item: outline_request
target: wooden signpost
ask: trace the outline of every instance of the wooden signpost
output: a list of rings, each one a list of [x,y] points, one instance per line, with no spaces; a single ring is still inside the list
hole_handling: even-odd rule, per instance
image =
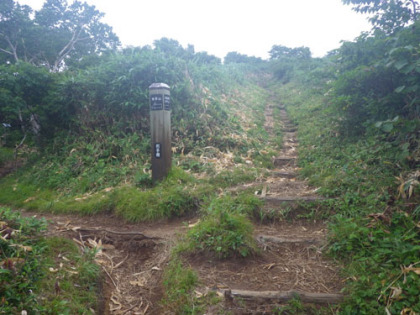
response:
[[[150,112],[151,135],[152,149],[152,179],[154,183],[163,179],[167,176],[171,168],[172,161],[171,160],[172,156],[171,143],[171,120],[170,87],[164,83],[153,83],[149,88]]]

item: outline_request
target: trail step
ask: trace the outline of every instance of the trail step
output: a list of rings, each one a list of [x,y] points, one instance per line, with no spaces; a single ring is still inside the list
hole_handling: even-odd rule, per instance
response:
[[[319,239],[313,238],[309,239],[297,238],[287,238],[279,237],[268,235],[258,235],[256,238],[259,242],[263,243],[268,242],[279,244],[320,244],[323,242]]]
[[[273,159],[273,162],[274,166],[279,167],[285,166],[288,165],[294,165],[296,161],[296,158],[294,157],[277,157]]]
[[[291,137],[295,137],[295,133],[294,132],[282,131],[286,134],[283,136],[287,137],[287,136]]]
[[[285,124],[282,126],[282,130],[291,129],[297,129],[296,125],[290,124]]]
[[[237,297],[246,300],[254,299],[265,300],[273,300],[279,302],[286,302],[297,297],[303,302],[309,303],[324,304],[334,304],[339,303],[344,299],[344,295],[336,293],[315,293],[299,291],[256,291],[244,290],[227,289],[223,290],[217,290],[224,295],[226,299],[232,299],[233,297]]]
[[[295,178],[297,176],[296,173],[290,172],[274,171],[270,174],[274,177],[289,178],[289,179],[291,178]]]
[[[262,199],[272,204],[292,203],[303,202],[312,202],[326,200],[325,198],[318,196],[265,196],[264,198],[260,197]]]

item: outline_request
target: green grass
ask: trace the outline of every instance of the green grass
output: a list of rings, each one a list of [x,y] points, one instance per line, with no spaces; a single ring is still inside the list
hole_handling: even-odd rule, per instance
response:
[[[79,248],[71,240],[55,237],[46,239],[46,254],[43,265],[43,273],[47,275],[40,283],[40,287],[38,291],[43,305],[49,314],[67,313],[70,314],[95,314],[99,307],[98,302],[99,293],[100,269],[94,262],[95,251],[86,249],[81,253]],[[60,290],[55,290],[58,284]]]
[[[181,247],[181,251],[196,253],[203,253],[207,255],[221,259],[232,257],[247,257],[256,254],[258,251],[256,243],[253,237],[253,226],[248,216],[253,214],[260,205],[260,201],[253,196],[248,196],[244,194],[235,198],[229,195],[212,199],[203,211],[204,214],[199,223],[188,231],[185,242]]]
[[[126,220],[135,222],[156,220],[184,216],[194,212],[205,199],[210,198],[221,188],[226,188],[255,180],[260,171],[250,167],[239,167],[232,170],[227,170],[206,179],[198,180],[179,167],[173,167],[168,177],[154,186],[150,186],[150,182],[142,186],[129,184],[84,194],[67,193],[35,185],[21,179],[18,174],[4,178],[0,181],[0,189],[2,193],[0,197],[0,203],[9,205],[14,207],[43,212],[62,213],[75,213],[83,215],[90,215],[105,212],[114,212]]]
[[[174,255],[165,270],[163,278],[163,284],[165,289],[165,293],[162,302],[166,309],[176,314],[197,314],[192,311],[196,299],[193,291],[198,282],[197,274],[190,268],[185,265],[177,255]]]
[[[213,186],[217,188],[225,188],[254,181],[260,173],[260,171],[254,168],[246,166],[242,166],[244,167],[239,167],[231,169],[225,170],[208,179],[208,183]]]
[[[252,237],[253,228],[251,223],[244,215],[225,212],[220,212],[206,216],[189,231],[187,236],[188,240],[188,250],[197,253],[204,253],[210,256],[214,256],[218,258],[241,257],[246,257],[256,253],[257,249],[254,239]]]
[[[0,186],[4,191],[0,197],[0,203],[7,204],[16,207],[44,212],[63,213],[76,213],[84,215],[89,215],[97,213],[114,211],[120,216],[130,221],[147,221],[182,216],[196,209],[197,197],[194,190],[195,179],[184,171],[174,166],[167,178],[153,187],[140,188],[128,185],[104,190],[89,194],[68,195],[48,189],[29,184],[13,177],[9,177],[1,181]]]
[[[409,154],[401,154],[402,147],[398,142],[398,136],[393,138],[371,125],[365,135],[355,138],[344,136],[339,133],[334,115],[327,103],[327,98],[321,92],[293,83],[278,88],[287,107],[290,117],[299,124],[299,149],[301,176],[309,179],[310,183],[319,188],[318,192],[325,196],[335,198],[323,204],[325,213],[330,213],[329,254],[346,266],[343,270],[343,276],[347,279],[345,290],[349,297],[340,308],[342,314],[399,314],[404,310],[418,313],[420,309],[419,291],[420,276],[409,268],[417,268],[420,261],[420,241],[418,230],[420,207],[418,207],[420,188],[407,179],[415,171],[410,168]],[[401,191],[412,189],[411,199],[400,198]]]
[[[163,278],[164,296],[160,302],[161,305],[166,312],[170,312],[172,314],[191,314],[198,315],[205,314],[207,309],[210,307],[221,309],[217,305],[223,300],[214,292],[209,292],[202,295],[196,294],[195,290],[199,283],[198,275],[178,254],[175,249],[172,253],[170,261],[164,273]]]
[[[0,147],[0,167],[1,167],[7,162],[12,161],[14,157],[14,153],[12,149],[3,147]]]
[[[98,293],[99,268],[94,262],[94,251],[83,252],[70,240],[58,237],[44,238],[41,233],[46,227],[46,221],[33,218],[22,218],[19,213],[6,208],[0,208],[0,219],[3,230],[15,231],[8,237],[3,231],[0,243],[2,268],[0,270],[0,313],[9,314],[20,314],[24,309],[30,314],[94,314],[98,309]]]

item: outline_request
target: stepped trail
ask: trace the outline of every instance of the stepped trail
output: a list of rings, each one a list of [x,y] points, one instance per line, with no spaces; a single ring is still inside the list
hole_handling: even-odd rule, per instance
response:
[[[183,234],[187,228],[182,220],[173,220],[169,222],[141,223],[129,223],[124,221],[112,214],[108,215],[101,214],[88,217],[82,217],[70,214],[66,215],[54,214],[37,214],[22,210],[22,215],[29,216],[44,217],[50,223],[46,235],[47,237],[56,236],[71,238],[82,248],[100,248],[95,260],[102,270],[103,276],[99,296],[100,301],[99,314],[104,315],[111,314],[115,315],[130,314],[162,314],[158,304],[163,295],[162,275],[169,259],[171,247],[175,244],[178,234]]]
[[[254,236],[261,250],[259,255],[253,257],[221,260],[196,255],[188,258],[187,263],[197,272],[200,284],[194,293],[200,296],[214,291],[223,299],[220,303],[210,307],[205,314],[217,314],[222,311],[232,314],[269,314],[298,295],[302,302],[321,305],[339,302],[342,297],[339,293],[343,283],[338,274],[338,268],[321,254],[326,238],[326,226],[325,222],[301,218],[297,215],[310,211],[307,206],[302,207],[302,203],[315,202],[320,199],[307,183],[296,178],[297,141],[296,128],[289,120],[286,111],[280,106],[279,113],[284,134],[283,149],[273,161],[276,168],[263,181],[247,184],[243,187],[264,186],[258,197],[266,201],[261,213],[266,217],[261,223],[254,223]],[[103,283],[100,294],[102,299],[100,314],[164,314],[159,303],[163,295],[162,274],[168,262],[172,246],[176,243],[177,235],[185,234],[189,227],[181,219],[168,222],[144,223],[128,223],[111,214],[81,217],[75,215],[37,214],[23,211],[23,215],[44,217],[51,222],[47,236],[63,236],[71,238],[82,247],[101,247],[96,259],[103,271]],[[265,129],[271,138],[274,132],[273,105],[268,104],[265,111]]]
[[[342,298],[340,291],[343,283],[338,274],[338,269],[336,265],[322,255],[321,250],[326,241],[326,222],[306,219],[299,219],[297,214],[302,211],[298,205],[312,201],[321,199],[305,181],[296,180],[296,174],[297,146],[296,129],[290,121],[284,108],[280,106],[280,116],[282,128],[284,133],[283,148],[277,157],[273,161],[276,167],[264,182],[252,183],[245,186],[259,185],[263,187],[260,197],[266,201],[263,211],[276,217],[283,215],[289,218],[278,221],[259,224],[254,224],[255,235],[262,253],[256,257],[244,259],[233,259],[222,261],[199,258],[191,264],[197,271],[203,284],[201,288],[197,290],[201,294],[212,288],[225,296],[225,310],[237,314],[271,314],[275,308],[298,295],[302,302],[322,305],[338,303]],[[274,129],[273,105],[267,105],[265,112],[265,129],[271,137]]]

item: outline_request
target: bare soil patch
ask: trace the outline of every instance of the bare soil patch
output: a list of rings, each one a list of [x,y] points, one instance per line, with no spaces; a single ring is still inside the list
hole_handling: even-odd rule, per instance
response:
[[[198,272],[205,288],[231,288],[247,290],[251,289],[260,291],[277,290],[283,291],[294,290],[329,293],[341,289],[340,280],[336,267],[331,261],[325,259],[321,252],[322,242],[325,238],[326,228],[324,222],[309,222],[302,220],[291,222],[283,222],[267,225],[256,225],[254,234],[256,238],[261,235],[269,235],[284,239],[302,240],[302,242],[277,244],[269,241],[259,241],[260,254],[250,258],[239,258],[224,260],[219,260],[201,256],[192,256],[190,260],[191,264]],[[320,240],[318,244],[305,243],[305,240]]]
[[[182,220],[135,224],[126,222],[113,215],[98,215],[87,217],[82,217],[74,215],[41,214],[22,211],[23,215],[30,216],[43,217],[50,223],[46,236],[60,236],[72,239],[81,247],[95,247],[99,250],[95,261],[102,268],[103,274],[102,292],[100,298],[102,302],[100,309],[101,314],[161,314],[159,302],[163,295],[162,283],[161,278],[170,254],[170,249],[176,241],[177,235],[185,230],[185,225]]]
[[[22,159],[18,158],[17,160],[13,161],[8,161],[4,163],[4,164],[0,166],[0,178],[1,178],[13,172],[19,168],[24,165],[24,159]]]

